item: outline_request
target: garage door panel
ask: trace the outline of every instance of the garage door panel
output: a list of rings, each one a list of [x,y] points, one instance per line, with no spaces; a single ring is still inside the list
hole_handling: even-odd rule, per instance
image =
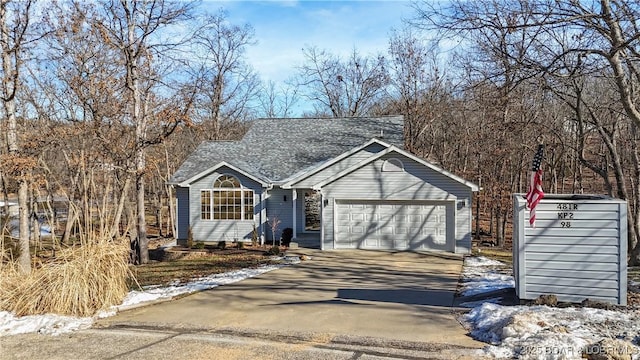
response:
[[[379,228],[379,233],[383,235],[393,235],[394,233],[394,227],[392,226],[383,226]]]
[[[368,248],[377,248],[379,247],[378,240],[375,238],[367,237],[364,242],[364,246]]]
[[[409,215],[407,218],[409,223],[414,223],[419,224],[423,222],[423,216],[419,215]]]
[[[408,249],[408,241],[404,240],[396,240],[394,243],[394,249],[400,250],[404,250]]]
[[[394,249],[403,250],[411,249],[416,250],[427,249],[447,250],[446,245],[446,207],[442,205],[434,205],[403,203],[361,202],[363,203],[336,202],[337,218],[336,248]]]
[[[339,212],[337,216],[337,220],[340,221],[349,221],[350,217],[349,213],[347,213]]]

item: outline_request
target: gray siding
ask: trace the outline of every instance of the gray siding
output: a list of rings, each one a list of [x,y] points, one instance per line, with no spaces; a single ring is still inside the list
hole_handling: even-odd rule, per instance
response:
[[[310,188],[321,181],[337,174],[364,160],[385,149],[385,147],[377,143],[373,143],[357,152],[324,169],[313,175],[297,183],[294,183],[294,187],[299,188]]]
[[[188,236],[188,231],[190,224],[189,209],[190,205],[189,198],[189,187],[176,187],[177,210],[177,240],[186,240]]]
[[[471,250],[471,189],[460,183],[411,159],[395,153],[390,153],[327,185],[322,189],[323,197],[329,201],[324,208],[323,218],[324,248],[332,250],[334,241],[333,234],[333,226],[335,214],[335,200],[345,199],[354,200],[406,200],[457,201],[457,205],[448,207],[447,214],[449,221],[455,220],[455,236],[452,230],[447,231],[455,240],[455,252],[466,253]],[[385,160],[390,158],[397,158],[403,161],[405,172],[382,172],[381,168]]]
[[[268,223],[266,224],[265,235],[267,240],[273,240],[273,233],[270,221],[276,217],[281,221],[277,228],[275,235],[277,241],[280,237],[283,229],[288,228],[293,228],[293,215],[292,190],[289,189],[273,188],[267,195],[266,203]],[[283,199],[286,195],[286,201]]]
[[[252,234],[254,223],[257,229],[260,224],[260,195],[262,191],[261,185],[257,182],[227,167],[222,167],[216,171],[203,177],[192,184],[190,188],[190,211],[189,216],[194,240],[198,241],[211,242],[241,240],[250,240]],[[201,190],[212,190],[214,181],[222,174],[227,174],[232,175],[238,178],[245,189],[254,191],[254,220],[201,220]]]
[[[526,208],[526,203],[521,194],[515,194],[514,200],[514,274],[516,281],[516,294],[523,299],[534,299],[543,294],[555,294],[560,301],[580,302],[586,298],[618,304],[626,305],[626,240],[626,202],[614,199],[562,196],[547,196],[536,208],[536,225],[533,229],[529,224],[529,212]]]

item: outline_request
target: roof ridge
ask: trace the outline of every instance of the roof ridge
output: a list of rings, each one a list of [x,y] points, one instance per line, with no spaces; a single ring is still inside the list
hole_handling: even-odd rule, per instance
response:
[[[277,182],[290,177],[302,170],[311,168],[379,136],[384,130],[384,137],[381,141],[403,147],[403,115],[386,115],[371,117],[307,118],[268,118],[254,119],[250,127],[240,140],[210,140],[202,143],[183,163],[173,177],[177,181],[187,179],[221,161],[226,162],[256,173],[254,175]]]

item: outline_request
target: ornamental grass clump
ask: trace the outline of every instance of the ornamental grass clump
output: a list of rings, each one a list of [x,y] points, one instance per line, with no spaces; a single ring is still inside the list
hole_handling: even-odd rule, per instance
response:
[[[29,275],[18,274],[14,267],[5,264],[0,267],[0,310],[12,312],[19,316],[51,313],[83,317],[94,315],[97,311],[115,305],[121,304],[128,291],[128,279],[132,276],[128,266],[129,244],[127,240],[121,239],[116,241],[98,240],[87,242],[80,246],[59,251],[55,260],[35,265]]]

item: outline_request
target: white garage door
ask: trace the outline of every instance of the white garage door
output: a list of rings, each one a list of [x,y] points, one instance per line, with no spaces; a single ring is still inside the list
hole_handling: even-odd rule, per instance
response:
[[[335,248],[343,248],[414,250],[451,250],[446,244],[446,205],[432,205],[407,202],[360,202],[336,202],[336,214]]]

